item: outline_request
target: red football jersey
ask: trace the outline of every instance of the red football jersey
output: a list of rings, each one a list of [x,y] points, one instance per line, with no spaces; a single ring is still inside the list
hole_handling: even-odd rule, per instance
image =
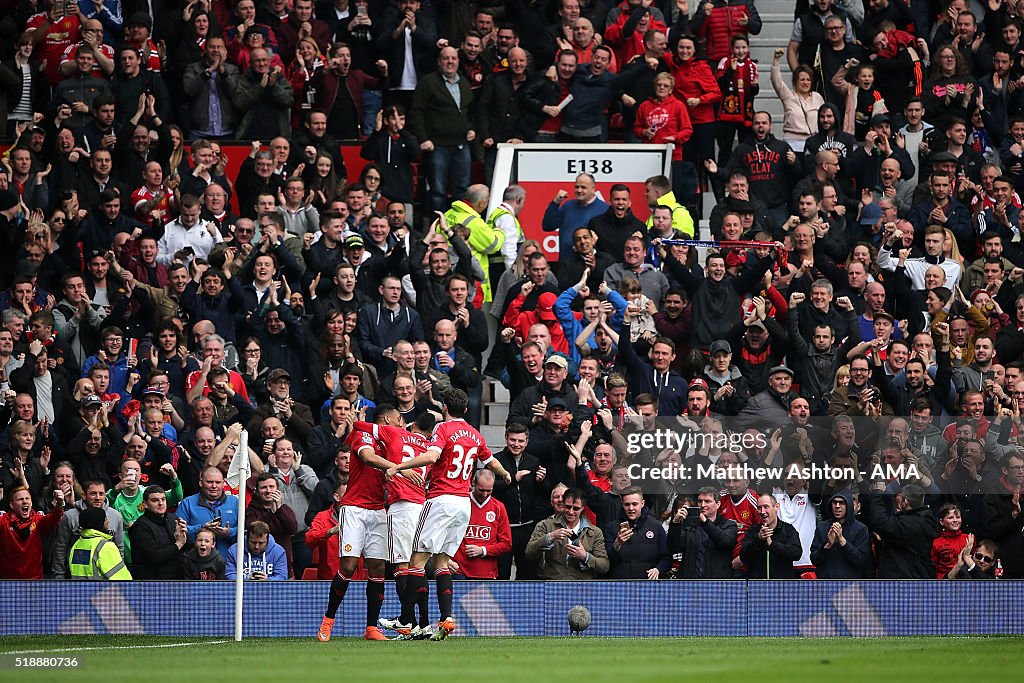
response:
[[[761,521],[760,514],[757,508],[757,494],[750,488],[738,503],[733,501],[732,497],[727,493],[721,497],[719,514],[737,523],[738,531],[737,542],[733,552],[733,557],[738,557],[742,541],[746,532],[752,525]]]
[[[395,464],[400,464],[424,453],[428,445],[426,438],[419,434],[413,433],[399,427],[362,422],[356,422],[353,429],[371,434],[375,441],[383,447],[384,452],[382,457]],[[423,486],[418,486],[400,474],[387,483],[387,504],[403,501],[421,504],[425,502],[425,490]],[[412,469],[426,481],[427,466]]]
[[[81,40],[81,26],[77,14],[68,14],[51,23],[46,11],[32,16],[26,21],[25,30],[40,30],[43,25],[47,25],[45,36],[41,43],[37,43],[37,47],[34,56],[46,63],[45,76],[50,85],[55,86],[63,79],[59,69],[61,59],[66,49]]]
[[[383,457],[382,449],[371,434],[354,428],[352,433],[349,437],[352,455],[350,462],[349,482],[341,504],[372,510],[380,510],[385,508],[385,477],[383,471],[364,463],[358,455],[360,448],[369,447],[379,456]]]
[[[498,579],[498,557],[511,552],[511,532],[505,506],[491,495],[483,504],[478,503],[474,497],[470,496],[471,504],[471,513],[469,525],[462,544],[454,557],[460,568],[459,573],[470,579]],[[467,557],[465,550],[467,544],[484,547],[486,555],[474,558]]]
[[[435,425],[428,448],[440,451],[440,456],[430,469],[429,482],[426,498],[430,499],[445,495],[468,497],[476,460],[485,465],[492,459],[492,455],[481,434],[463,419],[453,419]]]
[[[136,220],[148,226],[154,219],[151,213],[141,211],[142,205],[156,198],[157,193],[151,190],[145,184],[132,192],[130,200],[133,211]],[[166,192],[166,188],[161,187],[160,190],[165,192],[154,210],[161,212],[157,219],[162,224],[170,222],[173,217],[171,212],[170,199],[171,195]]]

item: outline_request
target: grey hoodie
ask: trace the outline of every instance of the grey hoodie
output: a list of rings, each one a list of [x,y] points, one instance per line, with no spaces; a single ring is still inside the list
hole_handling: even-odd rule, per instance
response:
[[[66,579],[68,575],[68,566],[67,561],[68,551],[80,536],[81,531],[79,518],[82,511],[86,509],[86,504],[84,500],[80,500],[70,509],[65,512],[56,530],[53,548],[51,569],[55,579]],[[124,556],[124,526],[123,519],[119,511],[109,506],[105,498],[102,507],[106,514],[108,531],[122,556]]]

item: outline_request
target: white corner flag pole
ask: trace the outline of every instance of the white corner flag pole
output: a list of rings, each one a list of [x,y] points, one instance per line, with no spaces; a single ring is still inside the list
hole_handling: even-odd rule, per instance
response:
[[[239,444],[233,458],[229,473],[229,482],[234,486],[236,482],[230,482],[231,476],[237,469],[237,480],[238,494],[237,513],[238,517],[236,545],[235,614],[235,642],[241,642],[243,631],[243,571],[245,548],[245,488],[249,475],[250,467],[248,455],[248,436],[247,431],[243,430],[240,436]]]

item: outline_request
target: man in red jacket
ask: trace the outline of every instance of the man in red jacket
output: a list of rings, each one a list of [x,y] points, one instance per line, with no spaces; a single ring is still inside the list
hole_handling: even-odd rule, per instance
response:
[[[468,579],[496,579],[498,575],[498,557],[511,552],[511,531],[504,504],[492,497],[495,478],[494,474],[488,470],[478,470],[475,476],[470,498],[472,505],[469,525],[462,544],[456,553],[453,561],[449,561],[449,565],[453,571]]]
[[[339,478],[334,487],[333,503],[329,508],[318,513],[313,520],[306,534],[306,543],[315,553],[319,549],[317,556],[317,580],[331,580],[338,571],[339,565],[339,537],[340,529],[338,515],[340,507],[340,501],[347,488],[347,478]]]
[[[64,492],[58,488],[54,490],[53,509],[49,514],[44,515],[32,509],[32,498],[27,486],[18,486],[13,489],[10,496],[10,514],[0,517],[0,579],[15,580],[37,580],[43,578],[43,539],[56,529],[63,515],[64,505]]]

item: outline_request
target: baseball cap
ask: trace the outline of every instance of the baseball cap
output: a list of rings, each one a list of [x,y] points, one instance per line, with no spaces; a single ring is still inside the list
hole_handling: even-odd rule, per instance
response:
[[[859,221],[860,225],[875,225],[882,216],[882,211],[880,206],[876,203],[872,203],[864,206],[861,211],[861,215]]]
[[[870,120],[869,125],[873,127],[885,123],[890,123],[891,121],[888,115],[884,114],[877,114],[872,116]]]
[[[889,313],[883,310],[874,314],[874,318],[872,319],[884,318],[888,319],[890,322],[895,323],[894,317]]]
[[[102,406],[102,399],[98,395],[92,394],[85,397],[82,402],[83,408],[98,407]]]
[[[544,365],[553,364],[560,368],[568,370],[568,363],[565,357],[555,354],[553,354],[544,360]]]
[[[135,12],[124,22],[124,26],[126,27],[134,25],[139,25],[144,26],[148,29],[152,30],[152,20],[148,14],[144,12]]]
[[[773,375],[777,373],[784,373],[788,375],[792,378],[794,377],[794,373],[791,369],[784,365],[778,365],[771,368],[769,372],[769,376]]]
[[[540,320],[549,321],[556,321],[557,319],[553,311],[553,306],[557,298],[555,294],[550,292],[544,292],[538,298],[536,308],[537,315]]]
[[[159,396],[163,397],[164,395],[160,390],[155,387],[149,386],[151,387],[146,387],[142,394],[143,397],[152,395]]]
[[[547,410],[552,410],[556,408],[568,409],[568,405],[564,399],[559,397],[556,397],[549,400],[547,404]]]
[[[749,328],[757,327],[767,332],[767,329],[765,325],[762,321],[758,319],[753,321],[748,327]]]
[[[711,344],[710,349],[710,353],[712,356],[716,353],[721,352],[731,354],[732,352],[731,346],[728,341],[722,340],[716,340]]]
[[[345,248],[361,248],[365,246],[363,238],[358,235],[352,235],[345,239],[343,246]]]
[[[290,375],[285,369],[279,368],[275,368],[269,372],[267,378],[267,382],[273,382],[281,379],[285,379],[291,381]]]
[[[958,158],[948,151],[940,151],[934,153],[929,157],[929,161],[933,164],[948,162],[956,163]]]

